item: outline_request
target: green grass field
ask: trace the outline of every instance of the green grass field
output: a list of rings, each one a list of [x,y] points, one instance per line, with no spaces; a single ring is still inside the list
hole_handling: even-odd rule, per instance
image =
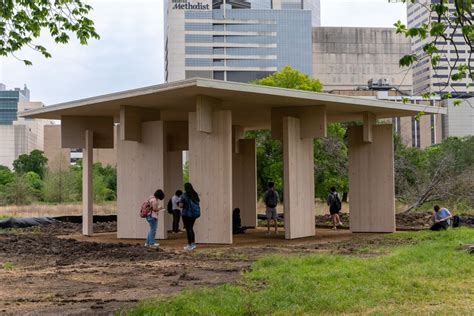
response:
[[[146,301],[131,310],[117,312],[118,314],[143,315],[256,315],[270,314],[277,315],[338,314],[345,313],[368,314],[425,314],[429,313],[442,314],[471,314],[474,310],[474,257],[462,249],[465,244],[474,244],[474,230],[464,228],[441,232],[430,232],[400,233],[386,236],[386,238],[413,239],[414,243],[373,249],[365,247],[354,256],[325,254],[298,256],[273,256],[261,258],[253,264],[252,271],[244,274],[238,283],[218,287],[184,291],[175,297]]]

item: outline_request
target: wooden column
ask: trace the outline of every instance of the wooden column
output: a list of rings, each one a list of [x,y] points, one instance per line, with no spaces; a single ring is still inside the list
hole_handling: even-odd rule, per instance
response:
[[[292,239],[311,236],[315,235],[314,175],[313,138],[301,138],[300,119],[291,117],[283,117],[283,143],[284,165],[284,197],[285,229],[285,239]]]
[[[241,139],[236,142],[238,151],[233,153],[232,168],[233,172],[232,177],[233,182],[232,187],[233,208],[240,207],[241,213],[242,226],[255,227],[257,226],[257,191],[256,168],[256,150],[255,139]]]
[[[83,168],[82,181],[82,194],[83,204],[82,223],[82,227],[83,235],[90,236],[93,234],[93,183],[92,179],[93,175],[93,132],[90,130],[85,130],[85,139],[83,151],[82,168]]]
[[[189,114],[189,165],[190,181],[200,195],[201,217],[195,222],[196,243],[232,244],[232,220],[231,216],[232,208],[232,116],[231,111],[219,110],[209,113],[204,111],[198,115],[194,112]],[[198,126],[198,116],[201,122]]]
[[[164,129],[162,121],[153,121],[141,123],[141,142],[122,140],[117,141],[117,218],[118,223],[117,234],[118,238],[129,238],[144,239],[149,229],[149,225],[145,219],[139,217],[139,210],[143,202],[157,190],[164,187]],[[166,238],[166,233],[160,223],[156,238]]]
[[[352,232],[395,232],[395,199],[394,176],[394,152],[393,145],[392,124],[386,125],[376,125],[372,126],[372,139],[370,143],[366,142],[366,135],[362,126],[349,127],[349,194],[350,216],[350,228]]]

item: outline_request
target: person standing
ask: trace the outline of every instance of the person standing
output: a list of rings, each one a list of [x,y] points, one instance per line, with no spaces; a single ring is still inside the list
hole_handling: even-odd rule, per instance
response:
[[[446,230],[450,225],[450,219],[452,218],[452,214],[450,212],[447,208],[441,208],[437,205],[435,205],[434,208],[434,218],[433,216],[434,223],[430,229],[434,231]]]
[[[278,230],[277,206],[279,201],[279,199],[278,192],[274,190],[274,184],[273,182],[269,182],[267,186],[267,191],[264,193],[263,200],[266,207],[267,227],[267,235],[270,235],[270,220],[274,220],[275,234],[277,234]]]
[[[156,190],[154,195],[149,197],[142,207],[142,209],[147,208],[150,210],[145,214],[147,222],[149,223],[150,229],[148,233],[146,238],[145,247],[157,247],[160,245],[155,242],[155,238],[157,229],[158,221],[158,214],[160,211],[164,211],[163,202],[165,195],[162,190]]]
[[[171,204],[173,219],[172,232],[177,233],[181,232],[179,229],[179,224],[181,216],[181,209],[179,206],[179,200],[183,193],[181,190],[177,190],[171,199]]]
[[[182,195],[179,202],[179,206],[182,207],[182,217],[184,226],[186,231],[188,244],[183,248],[187,251],[191,251],[196,248],[195,239],[195,233],[193,228],[195,223],[196,219],[200,217],[200,207],[199,205],[200,201],[199,197],[197,193],[194,189],[191,183],[185,183],[184,188],[185,191]]]
[[[336,230],[338,225],[342,226],[342,223],[340,219],[339,213],[342,207],[341,199],[335,188],[336,187],[330,187],[330,192],[327,199],[327,205],[329,206],[329,210],[332,220],[333,226],[332,230]]]

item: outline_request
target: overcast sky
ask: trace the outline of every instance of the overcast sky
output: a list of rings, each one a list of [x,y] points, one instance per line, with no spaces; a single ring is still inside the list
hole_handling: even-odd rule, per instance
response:
[[[101,37],[100,41],[92,40],[88,46],[81,46],[75,41],[65,45],[56,45],[47,38],[41,39],[41,43],[48,48],[54,57],[47,59],[28,49],[16,54],[20,57],[30,59],[34,66],[27,66],[12,57],[0,57],[0,82],[6,84],[8,89],[27,85],[31,91],[31,101],[41,101],[48,105],[108,93],[161,83],[164,79],[163,70],[163,17],[162,0],[85,0],[95,8],[92,17],[96,24],[97,30]],[[388,3],[388,0],[321,0],[322,26],[333,26],[391,27],[397,20],[406,21],[406,10],[403,4]]]

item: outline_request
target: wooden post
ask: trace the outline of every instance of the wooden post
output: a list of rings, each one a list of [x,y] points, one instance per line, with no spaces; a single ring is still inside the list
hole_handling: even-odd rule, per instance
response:
[[[83,158],[82,162],[83,174],[82,184],[83,212],[82,216],[83,220],[82,225],[83,235],[90,236],[93,234],[93,183],[92,179],[93,155],[93,132],[90,130],[85,130],[85,145],[83,149]]]

